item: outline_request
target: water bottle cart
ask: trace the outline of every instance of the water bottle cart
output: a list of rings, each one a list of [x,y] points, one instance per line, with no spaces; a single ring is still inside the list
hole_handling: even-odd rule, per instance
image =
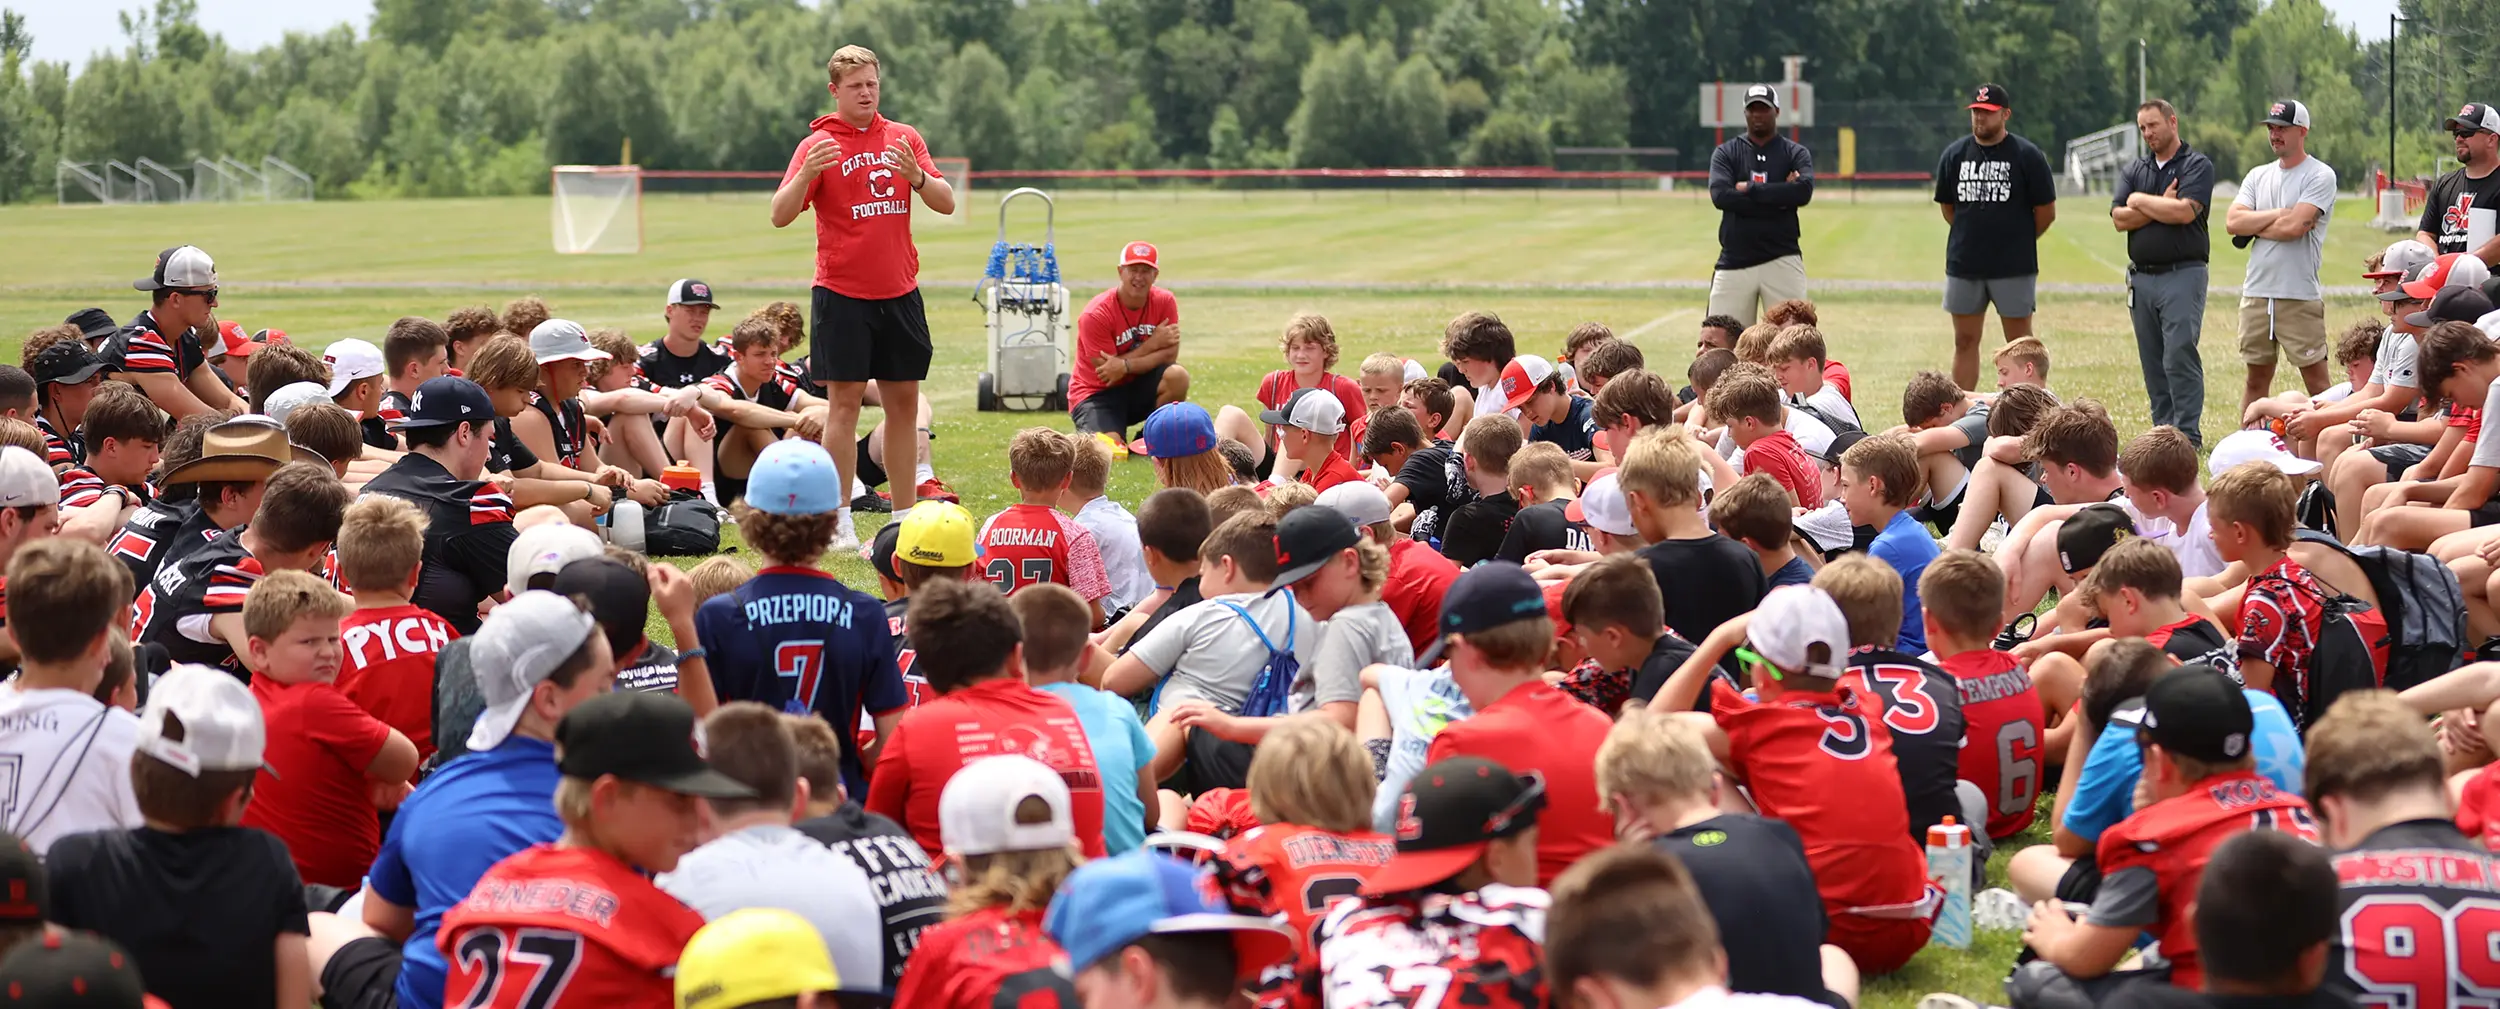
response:
[[[974,300],[984,308],[987,344],[986,368],[979,376],[976,404],[979,411],[1020,410],[1066,410],[1074,348],[1073,322],[1067,289],[1061,282],[1055,254],[1055,205],[1050,195],[1040,189],[1025,187],[1008,192],[1000,201],[998,235]],[[1044,214],[1043,240],[1038,244],[1008,240],[1009,206],[1024,196],[1040,200]]]

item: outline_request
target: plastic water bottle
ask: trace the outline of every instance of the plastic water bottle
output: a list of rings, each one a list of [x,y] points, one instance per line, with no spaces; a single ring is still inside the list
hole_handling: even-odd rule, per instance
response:
[[[1949,815],[1928,830],[1926,851],[1929,876],[1944,893],[1943,905],[1932,922],[1931,943],[1958,950],[1970,948],[1973,936],[1971,883],[1972,867],[1971,827],[1957,823],[1955,817]]]
[[[646,548],[645,511],[639,502],[627,499],[616,501],[605,520],[608,525],[608,539],[612,544],[637,553],[643,552]]]

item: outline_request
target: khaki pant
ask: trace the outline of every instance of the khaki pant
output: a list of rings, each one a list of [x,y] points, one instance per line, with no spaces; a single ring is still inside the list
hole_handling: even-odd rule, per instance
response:
[[[1791,255],[1743,269],[1722,269],[1714,272],[1708,298],[1708,313],[1733,316],[1749,325],[1757,318],[1759,309],[1786,300],[1807,298],[1807,278],[1801,255]]]
[[[2250,365],[2274,365],[2277,361],[2279,344],[2281,357],[2296,368],[2313,365],[2327,358],[2328,350],[2323,300],[2298,300],[2242,296],[2240,300],[2240,328],[2238,348],[2244,363]]]

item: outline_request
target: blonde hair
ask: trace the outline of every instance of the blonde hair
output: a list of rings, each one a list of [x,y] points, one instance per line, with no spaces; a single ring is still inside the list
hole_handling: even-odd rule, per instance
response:
[[[1769,322],[1761,322],[1747,328],[1740,334],[1732,349],[1733,354],[1739,362],[1755,364],[1767,364],[1769,348],[1783,327]]]
[[[1109,446],[1097,438],[1089,436],[1072,437],[1073,452],[1070,489],[1084,496],[1101,496],[1108,486],[1112,456]]]
[[[1257,747],[1246,778],[1252,810],[1262,823],[1300,825],[1340,833],[1362,832],[1371,827],[1371,808],[1377,784],[1369,754],[1351,732],[1327,716],[1314,712],[1289,717],[1271,728]]]
[[[1378,592],[1385,584],[1391,564],[1391,558],[1387,548],[1367,534],[1357,541],[1356,548],[1359,565],[1359,575],[1363,592],[1367,594]],[[1377,523],[1375,527],[1388,525],[1388,523]]]
[[[1641,708],[1627,709],[1602,742],[1595,756],[1594,771],[1598,793],[1606,802],[1616,795],[1682,798],[1709,794],[1716,770],[1716,761],[1700,728],[1673,714]]]
[[[1363,376],[1392,376],[1400,379],[1403,387],[1403,377],[1405,373],[1405,359],[1395,354],[1384,352],[1378,352],[1368,356],[1362,361],[1358,373]]]
[[[2027,336],[2004,344],[1995,354],[1991,364],[2015,366],[2029,364],[2040,380],[2045,382],[2048,378],[2050,369],[2050,356],[2044,342],[2036,337]]]
[[[1321,347],[1325,353],[1323,370],[1333,369],[1340,360],[1340,348],[1332,327],[1324,316],[1314,313],[1303,313],[1295,316],[1285,326],[1280,341],[1280,350],[1289,350],[1297,341],[1308,341]]]
[[[462,363],[464,376],[487,390],[511,390],[532,391],[538,387],[540,376],[539,368],[526,340],[517,336],[499,335],[487,339],[477,346]]]
[[[328,621],[332,629],[353,610],[353,602],[319,577],[303,571],[279,570],[266,574],[255,583],[246,595],[243,612],[246,634],[252,638],[273,641],[284,635],[300,620]]]
[[[1234,474],[1231,466],[1219,450],[1211,450],[1175,458],[1156,458],[1151,461],[1160,486],[1166,488],[1187,488],[1208,496],[1234,485]]]
[[[827,67],[829,82],[838,85],[848,73],[863,68],[880,68],[879,60],[875,53],[866,47],[854,44],[840,47],[828,60]]]
[[[1573,485],[1572,463],[1568,456],[1559,446],[1549,442],[1529,442],[1510,458],[1509,479],[1512,488],[1532,488],[1542,491],[1570,490]]]
[[[1280,520],[1292,511],[1315,504],[1319,493],[1307,483],[1289,482],[1275,485],[1269,491],[1265,500],[1267,510],[1271,518]]]
[[[594,347],[610,355],[609,359],[589,361],[587,380],[592,383],[602,380],[611,369],[620,366],[634,367],[638,358],[638,352],[630,337],[623,330],[611,327],[603,327],[589,331],[588,338]]]
[[[1008,460],[1011,473],[1025,490],[1055,489],[1070,479],[1075,463],[1075,451],[1070,436],[1049,428],[1032,427],[1017,431],[1008,445]]]
[[[2303,795],[2314,797],[2335,795],[2365,803],[2408,788],[2438,795],[2443,783],[2441,752],[2434,732],[2425,720],[2388,690],[2361,690],[2343,693],[2308,731]]]
[[[698,602],[732,591],[754,577],[754,571],[745,561],[726,555],[716,555],[696,565],[687,572],[695,588]]]
[[[1699,460],[1696,448],[1679,425],[1643,429],[1627,448],[1617,474],[1619,486],[1627,493],[1639,492],[1657,507],[1688,507],[1699,501]]]
[[[569,828],[585,825],[591,821],[593,780],[567,775],[560,777],[558,786],[554,796],[554,804],[561,821]]]
[[[1232,518],[1245,514],[1266,513],[1268,509],[1267,501],[1259,496],[1257,492],[1249,487],[1233,485],[1222,487],[1207,495],[1207,502],[1210,512],[1212,526],[1219,528]],[[1202,550],[1201,559],[1207,559],[1207,554]]]
[[[1047,907],[1063,880],[1083,859],[1073,845],[1054,848],[1011,851],[959,857],[960,882],[952,891],[947,908],[948,918],[997,907],[1012,913],[1039,913]],[[1046,823],[1052,817],[1047,801],[1038,796],[1027,796],[1014,809],[1012,819],[1019,824]]]
[[[1810,583],[1830,595],[1842,611],[1849,627],[1852,647],[1892,648],[1897,644],[1902,619],[1904,580],[1895,568],[1864,553],[1850,553],[1830,562],[1814,575]]]
[[[1486,474],[1507,476],[1512,459],[1525,444],[1524,434],[1517,421],[1500,412],[1483,413],[1470,420],[1462,430],[1460,440],[1461,452],[1475,469]]]
[[[421,563],[428,517],[406,499],[378,494],[359,497],[344,510],[337,545],[339,573],[349,589],[394,589],[406,583]]]

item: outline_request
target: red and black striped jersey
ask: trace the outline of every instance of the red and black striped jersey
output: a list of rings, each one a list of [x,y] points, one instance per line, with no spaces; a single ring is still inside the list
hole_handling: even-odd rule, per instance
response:
[[[106,365],[106,373],[169,374],[180,378],[189,376],[206,362],[196,331],[186,331],[175,336],[164,335],[151,312],[142,312],[106,342],[100,354]]]
[[[83,432],[73,429],[65,436],[59,433],[48,419],[38,413],[32,421],[45,439],[45,464],[55,467],[83,465],[85,460],[85,447],[83,443]]]
[[[1446,1004],[1490,1009],[1530,1009],[1548,1004],[1547,987],[1542,968],[1542,944],[1548,898],[1544,890],[1495,885],[1464,894],[1410,894],[1392,898],[1336,902],[1316,925],[1317,939],[1296,958],[1290,1004],[1338,1009],[1418,1009]]]
[[[147,588],[163,565],[189,554],[222,531],[195,500],[173,501],[155,500],[140,508],[107,543],[107,550],[130,569],[135,587]]]
[[[214,538],[178,562],[160,568],[154,580],[139,591],[132,605],[132,624],[137,630],[135,641],[163,645],[175,663],[197,663],[225,669],[240,677],[246,676],[243,665],[226,642],[215,638],[208,627],[210,620],[221,614],[240,613],[248,592],[264,573],[262,565],[242,543],[243,526]]]

